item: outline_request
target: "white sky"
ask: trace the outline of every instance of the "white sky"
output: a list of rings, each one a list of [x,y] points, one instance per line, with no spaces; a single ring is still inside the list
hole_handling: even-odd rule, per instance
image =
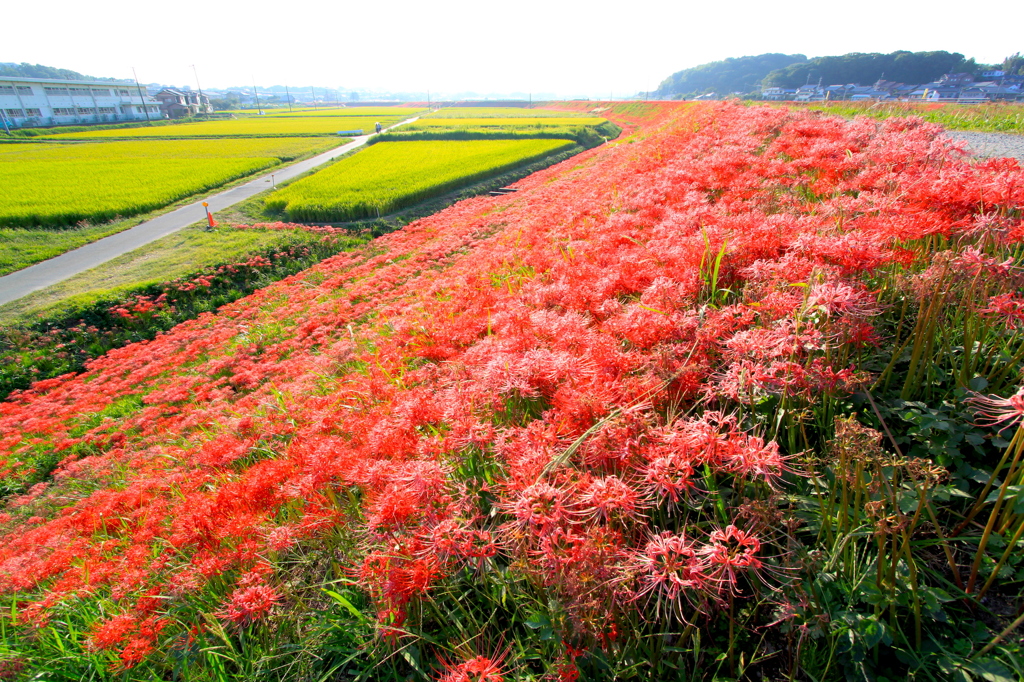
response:
[[[42,17],[39,3],[9,2],[1,14],[0,61],[39,63],[99,77],[131,78],[133,65],[141,81],[196,87],[193,64],[204,89],[251,84],[336,87],[382,91],[512,93],[549,93],[561,97],[617,98],[656,88],[671,73],[706,62],[768,52],[817,56],[859,52],[947,50],[990,64],[1024,48],[1024,1],[992,0],[977,6],[917,0],[832,0],[689,2],[542,0],[473,1],[469,0],[390,0],[381,4],[349,2],[182,0],[176,2],[49,0]]]

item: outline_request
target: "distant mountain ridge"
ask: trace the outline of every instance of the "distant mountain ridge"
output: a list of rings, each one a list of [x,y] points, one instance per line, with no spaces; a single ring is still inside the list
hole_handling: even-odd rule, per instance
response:
[[[754,56],[746,56],[707,63],[674,73],[661,83],[653,95],[660,98],[687,97],[713,92],[722,95],[736,93],[748,93],[760,90],[762,80],[770,73],[792,65],[807,62],[807,57],[801,54],[766,53]]]
[[[762,86],[792,88],[820,81],[824,85],[857,83],[870,84],[883,78],[889,81],[908,83],[926,83],[952,72],[976,73],[982,67],[961,54],[944,51],[919,52],[897,51],[890,53],[852,53],[808,59],[802,54],[789,55],[774,53],[728,59],[704,64],[677,72],[662,82],[654,96],[661,98],[693,97],[713,92],[719,96],[735,94],[758,94]]]
[[[71,80],[88,80],[117,82],[123,80],[112,78],[99,78],[88,76],[72,70],[58,68],[37,64],[0,62],[0,77],[19,78],[45,78]]]
[[[943,51],[919,52],[897,51],[889,54],[873,53],[849,53],[844,55],[819,57],[800,63],[795,63],[771,72],[764,77],[763,85],[787,88],[795,88],[820,81],[823,85],[842,84],[871,84],[883,78],[888,81],[915,84],[931,82],[948,73],[976,73],[978,66],[973,59],[966,59],[963,54]]]

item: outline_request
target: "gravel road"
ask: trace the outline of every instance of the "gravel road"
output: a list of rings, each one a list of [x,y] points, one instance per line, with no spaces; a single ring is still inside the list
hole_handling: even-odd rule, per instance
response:
[[[1024,135],[1005,133],[992,133],[965,131],[948,131],[949,137],[955,140],[962,140],[967,142],[967,150],[980,157],[1013,157],[1024,163]]]

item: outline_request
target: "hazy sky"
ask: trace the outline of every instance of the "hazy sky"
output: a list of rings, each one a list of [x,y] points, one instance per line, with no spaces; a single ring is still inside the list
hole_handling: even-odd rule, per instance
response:
[[[514,0],[505,2],[394,0],[381,4],[348,2],[181,0],[175,2],[51,0],[44,5],[21,2],[8,2],[2,14],[0,61],[39,63],[102,77],[131,77],[133,65],[141,81],[196,86],[193,63],[203,88],[284,84],[416,92],[551,93],[561,97],[617,98],[652,89],[673,72],[710,61],[767,52],[802,53],[809,57],[857,52],[948,50],[992,64],[1024,48],[1024,1],[992,0],[977,6],[898,0],[764,2],[747,0],[704,2]]]

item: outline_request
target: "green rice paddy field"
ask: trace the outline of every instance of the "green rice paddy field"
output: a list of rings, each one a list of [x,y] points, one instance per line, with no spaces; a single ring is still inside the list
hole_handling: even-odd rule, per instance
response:
[[[402,127],[402,131],[426,130],[444,127],[475,128],[538,128],[594,126],[604,123],[606,119],[595,117],[567,117],[563,116],[525,117],[451,117],[447,118],[435,117],[424,117]]]
[[[186,197],[295,158],[326,151],[342,143],[344,139],[302,138],[271,138],[267,139],[179,140],[154,140],[95,142],[73,144],[29,143],[0,145],[0,183],[5,189],[0,195],[0,227],[69,226],[84,220],[95,222],[144,213]]]
[[[515,118],[564,118],[568,117],[581,118],[586,118],[589,114],[533,108],[493,107],[454,107],[450,108],[442,108],[426,116],[431,119],[442,118],[500,118],[504,119]]]
[[[320,136],[336,135],[338,131],[361,130],[368,132],[373,130],[375,123],[379,122],[386,127],[404,120],[407,116],[380,117],[379,116],[268,116],[186,123],[180,125],[114,129],[54,134],[47,139],[96,139],[173,138],[206,137],[211,138],[238,137]]]
[[[575,143],[565,140],[501,140],[386,142],[374,145],[357,154],[277,191],[266,200],[266,209],[284,211],[292,221],[346,221],[380,215],[444,193],[457,187],[526,163],[572,148]]]

